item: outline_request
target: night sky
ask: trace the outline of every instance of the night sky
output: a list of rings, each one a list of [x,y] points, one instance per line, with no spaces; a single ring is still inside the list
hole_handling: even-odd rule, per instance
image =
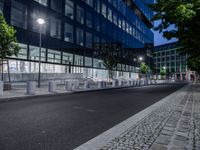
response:
[[[162,35],[163,34],[155,31],[153,31],[154,33],[154,44],[155,46],[164,44],[174,42],[178,40],[175,39],[169,40],[165,39]],[[158,23],[159,25],[159,22],[155,22],[154,25],[155,27]],[[169,29],[169,30],[175,27],[171,26]]]

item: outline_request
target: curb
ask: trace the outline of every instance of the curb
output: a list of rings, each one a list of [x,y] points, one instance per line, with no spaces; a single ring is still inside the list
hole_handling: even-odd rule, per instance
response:
[[[162,85],[164,84],[150,84],[148,85],[134,86],[130,86],[114,87],[113,89],[113,87],[101,89],[91,89],[80,91],[68,91],[61,93],[51,93],[36,95],[26,95],[15,97],[10,97],[0,98],[0,103],[5,103],[13,101],[17,101],[24,100],[30,98],[30,99],[34,98],[43,97],[56,96],[60,96],[70,94],[79,94],[86,93],[97,92],[104,91],[115,90],[119,89],[132,88],[137,88],[147,86]],[[171,84],[169,83],[163,83],[166,84]]]

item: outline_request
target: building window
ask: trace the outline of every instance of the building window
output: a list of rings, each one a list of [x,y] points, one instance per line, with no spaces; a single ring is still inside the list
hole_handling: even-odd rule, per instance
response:
[[[73,65],[73,54],[69,53],[63,52],[62,59],[62,63],[65,64]]]
[[[3,0],[0,0],[0,12],[3,12]]]
[[[103,2],[102,4],[102,11],[101,12],[104,17],[107,18],[107,8],[105,4]]]
[[[30,60],[34,60],[39,61],[39,47],[33,46],[29,46],[29,58]],[[47,49],[43,48],[41,50],[41,61],[46,61],[46,50]]]
[[[74,19],[74,2],[70,0],[65,0],[65,16],[70,17],[68,18]]]
[[[47,61],[49,62],[56,63],[61,63],[61,52],[53,50],[48,50],[48,57]]]
[[[113,22],[115,25],[119,25],[116,23],[118,22],[117,19],[117,14],[115,13],[113,13]]]
[[[76,44],[83,46],[84,46],[84,31],[81,29],[77,28],[76,31]]]
[[[65,23],[65,36],[64,34],[65,38],[64,36],[65,41],[73,43],[74,41],[73,36],[74,38],[73,33],[74,29],[73,26],[67,23]]]
[[[95,30],[100,32],[100,23],[99,18],[95,17],[94,20],[95,18],[94,26]]]
[[[51,8],[56,11],[61,13],[62,11],[62,0],[51,0]]]
[[[86,26],[90,28],[94,27],[93,26],[93,18],[92,14],[91,14],[88,12],[87,11],[86,18]]]
[[[10,57],[12,58],[25,59],[27,59],[27,46],[28,45],[19,43],[20,50],[17,56],[13,55],[13,56]]]
[[[83,0],[85,3],[92,7],[93,7],[93,0]]]
[[[33,0],[45,6],[47,6],[47,0]]]
[[[90,57],[85,57],[85,66],[90,67],[92,67],[92,58]]]
[[[112,15],[112,11],[109,7],[108,10],[108,18],[107,16],[108,20],[110,20],[112,23],[112,18],[113,20]]]
[[[86,47],[91,48],[93,47],[92,36],[92,34],[87,32],[86,33]]]
[[[95,0],[94,2],[94,6],[95,12],[96,10],[99,14],[100,12],[100,0]]]
[[[83,66],[83,56],[77,55],[75,55],[74,64],[74,65]]]
[[[50,19],[50,36],[56,38],[60,39],[61,37],[61,21],[59,19],[52,17]]]
[[[76,11],[77,11],[76,15],[76,19],[79,23],[84,24],[84,9],[79,6],[78,5]]]
[[[27,27],[27,7],[24,5],[14,0],[12,0],[11,9],[11,25],[22,28],[26,29]]]

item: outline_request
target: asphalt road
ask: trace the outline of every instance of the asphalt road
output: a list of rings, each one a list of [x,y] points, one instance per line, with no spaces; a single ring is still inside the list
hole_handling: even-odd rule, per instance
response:
[[[70,94],[39,98],[31,98],[19,101],[15,101],[6,103],[0,103],[0,150],[70,150],[84,143],[126,119],[163,98],[173,92],[187,84],[180,83],[175,84],[162,85],[134,88],[129,88],[96,92],[76,94]]]

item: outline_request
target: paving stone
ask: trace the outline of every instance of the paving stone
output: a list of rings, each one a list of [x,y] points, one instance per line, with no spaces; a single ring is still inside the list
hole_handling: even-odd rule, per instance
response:
[[[168,149],[167,146],[166,146],[159,144],[153,144],[151,148],[149,149],[154,150],[167,150]]]

